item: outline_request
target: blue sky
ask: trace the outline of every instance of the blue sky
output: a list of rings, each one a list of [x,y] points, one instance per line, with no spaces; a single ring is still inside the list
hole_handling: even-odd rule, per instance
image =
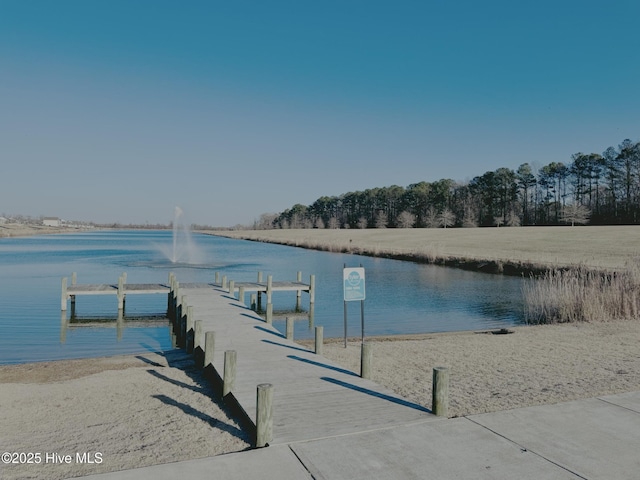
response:
[[[252,223],[261,213],[282,211],[296,203],[309,204],[319,197],[369,188],[451,178],[462,182],[500,167],[514,168],[527,161],[538,168],[553,161],[568,163],[573,152],[601,152],[627,138],[637,141],[640,136],[640,37],[637,30],[640,2],[619,0],[601,1],[392,1],[326,0],[320,1],[0,0],[0,144],[1,166],[0,213],[57,216],[67,219],[133,223],[168,223],[179,205],[193,222],[218,226]]]

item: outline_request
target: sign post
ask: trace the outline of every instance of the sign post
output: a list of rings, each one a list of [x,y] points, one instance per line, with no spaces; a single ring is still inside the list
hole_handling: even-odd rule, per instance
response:
[[[362,342],[364,342],[365,335],[364,320],[364,301],[366,297],[365,290],[365,270],[362,266],[353,268],[347,268],[345,264],[343,271],[344,303],[344,346],[346,349],[347,343],[347,302],[352,301],[360,301],[361,307],[361,326]]]

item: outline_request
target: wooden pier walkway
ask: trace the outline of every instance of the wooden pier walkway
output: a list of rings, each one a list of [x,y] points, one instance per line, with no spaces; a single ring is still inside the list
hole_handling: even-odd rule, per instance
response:
[[[273,437],[269,444],[283,444],[382,429],[395,426],[441,420],[424,407],[411,403],[390,391],[343,368],[287,339],[277,330],[228,292],[217,286],[204,287],[180,284],[176,298],[178,314],[176,318],[182,318],[183,331],[194,331],[194,351],[203,353],[205,332],[215,332],[215,344],[211,364],[220,380],[225,374],[225,351],[235,351],[235,381],[230,393],[250,420],[257,425],[257,386],[261,384],[273,384]],[[184,312],[190,312],[190,318],[185,318]],[[190,347],[187,339],[187,352]]]
[[[180,283],[171,275],[167,284],[128,284],[124,273],[115,284],[76,284],[74,274],[71,286],[63,278],[61,304],[65,320],[67,303],[71,299],[73,312],[76,295],[117,295],[119,310],[123,308],[126,294],[167,294],[167,313],[173,325],[175,344],[194,354],[196,360],[220,387],[228,377],[225,368],[226,352],[235,352],[235,372],[233,384],[225,394],[225,399],[238,407],[253,424],[257,426],[257,386],[267,384],[273,385],[273,420],[268,444],[284,444],[441,420],[424,407],[410,402],[375,383],[349,371],[288,339],[270,324],[271,293],[275,291],[295,291],[299,299],[301,291],[309,294],[311,313],[313,309],[315,280],[312,275],[308,284],[301,282],[300,273],[296,282],[273,282],[270,275],[264,283],[259,273],[257,282],[233,282],[217,276],[213,283]],[[267,314],[265,320],[244,303],[244,292],[267,293]]]

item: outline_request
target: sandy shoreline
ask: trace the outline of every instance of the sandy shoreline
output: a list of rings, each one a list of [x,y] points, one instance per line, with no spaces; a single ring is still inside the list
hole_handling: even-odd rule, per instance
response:
[[[450,334],[423,335],[417,340],[373,340],[373,380],[388,387],[409,400],[430,408],[432,368],[446,365],[450,370],[450,416],[460,416],[592,397],[596,396],[640,390],[640,323],[632,321],[612,322],[530,326],[512,328],[513,333],[504,335],[469,332]],[[341,342],[330,342],[324,345],[324,356],[358,373],[360,357],[360,342],[350,342],[346,350]]]
[[[249,437],[220,403],[213,400],[213,390],[182,352],[175,352],[164,355],[150,353],[102,358],[0,366],[0,452],[41,452],[42,463],[27,465],[0,465],[0,479],[46,478],[52,480],[198,458],[242,450],[249,447]],[[80,465],[75,460],[76,453],[101,453],[102,463]],[[73,456],[72,464],[45,464],[46,453]]]

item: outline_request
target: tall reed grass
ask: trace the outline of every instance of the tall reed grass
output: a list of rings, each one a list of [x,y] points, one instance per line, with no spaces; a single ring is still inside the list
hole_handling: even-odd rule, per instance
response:
[[[603,321],[638,318],[640,311],[640,259],[635,258],[627,262],[625,269],[619,272],[606,274],[592,271],[582,267],[568,270],[555,269],[546,272],[541,278],[527,284],[523,288],[526,321],[531,324]]]

